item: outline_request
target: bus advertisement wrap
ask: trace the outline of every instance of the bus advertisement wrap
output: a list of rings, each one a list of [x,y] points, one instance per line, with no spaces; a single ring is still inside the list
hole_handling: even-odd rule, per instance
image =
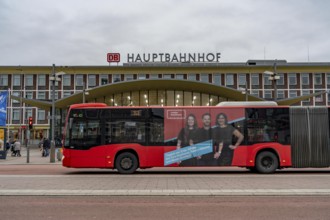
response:
[[[174,163],[178,163],[182,161],[207,154],[212,152],[212,148],[213,144],[212,140],[210,140],[190,146],[172,151],[168,152],[164,154],[164,166],[166,166]]]

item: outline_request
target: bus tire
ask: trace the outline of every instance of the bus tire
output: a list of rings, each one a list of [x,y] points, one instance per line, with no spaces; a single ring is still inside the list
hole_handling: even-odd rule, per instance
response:
[[[277,156],[273,153],[269,151],[266,151],[259,153],[256,158],[256,162],[255,167],[256,171],[263,174],[267,174],[274,173],[278,167],[279,163]]]
[[[136,156],[132,153],[128,152],[124,152],[120,154],[119,154],[117,158],[116,157],[115,166],[119,173],[124,174],[131,174],[135,172],[138,167],[138,160]]]

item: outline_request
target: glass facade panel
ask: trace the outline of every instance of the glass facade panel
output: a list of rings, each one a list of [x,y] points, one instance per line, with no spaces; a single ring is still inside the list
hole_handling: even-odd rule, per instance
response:
[[[259,75],[257,74],[251,74],[251,77],[252,85],[259,85]]]
[[[221,74],[217,73],[215,74],[213,74],[213,84],[217,85],[221,85]]]
[[[40,74],[42,75],[38,75],[38,86],[46,86],[46,75],[44,74]]]
[[[229,86],[233,86],[234,84],[234,75],[232,74],[226,74],[226,85]]]
[[[0,86],[8,86],[8,75],[6,74],[1,74],[0,77]]]
[[[322,85],[322,75],[319,73],[315,74],[314,75],[314,84],[317,85]]]
[[[20,86],[21,84],[21,75],[15,75],[17,74],[13,75],[13,86]]]
[[[307,73],[302,73],[301,76],[301,81],[302,85],[309,85],[309,74]]]
[[[292,74],[288,74],[289,80],[289,85],[296,85],[297,83],[296,74],[294,74],[290,73]]]
[[[71,75],[66,75],[68,74],[62,76],[64,77],[62,77],[63,83],[62,81],[63,85],[64,86],[71,86]]]
[[[246,75],[244,74],[238,74],[238,85],[242,86],[240,85],[246,85]]]
[[[88,75],[88,87],[95,87],[96,85],[96,75]]]
[[[25,75],[25,86],[33,86],[33,75],[27,74],[29,75]]]
[[[208,74],[200,74],[200,81],[202,82],[209,83],[209,78]]]
[[[175,100],[174,96],[174,94],[175,96],[174,91],[170,90],[167,90],[166,93],[166,105],[169,106],[175,106]]]
[[[76,75],[75,81],[76,79],[75,85],[78,86],[83,86],[83,75]]]

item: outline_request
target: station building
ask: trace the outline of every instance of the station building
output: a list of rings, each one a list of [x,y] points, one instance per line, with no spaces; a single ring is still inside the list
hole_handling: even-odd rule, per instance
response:
[[[272,100],[281,105],[316,106],[330,106],[330,98],[327,92],[330,88],[330,62],[303,62],[291,63],[284,60],[249,60],[245,62],[224,63],[218,62],[193,63],[181,62],[175,63],[153,62],[132,62],[121,65],[95,66],[0,66],[0,90],[9,92],[10,96],[7,107],[7,127],[10,136],[25,131],[28,117],[33,117],[33,127],[29,135],[30,140],[37,140],[44,136],[50,136],[50,115],[53,102],[52,98],[52,82],[55,86],[54,104],[56,108],[56,136],[61,136],[61,132],[67,107],[72,104],[86,102],[102,102],[112,106],[199,106],[216,105],[223,101],[255,101]]]

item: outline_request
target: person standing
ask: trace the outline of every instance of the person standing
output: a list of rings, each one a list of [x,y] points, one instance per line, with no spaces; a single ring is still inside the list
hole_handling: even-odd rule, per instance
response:
[[[13,145],[14,150],[15,154],[15,156],[20,157],[21,157],[21,152],[20,154],[21,148],[21,144],[19,140],[16,140]]]
[[[191,114],[189,114],[186,121],[185,127],[181,129],[181,130],[178,135],[177,140],[177,149],[183,148],[186,147],[193,145],[193,138],[196,132],[197,128],[197,123],[195,115]],[[191,158],[180,162],[180,166],[191,166],[195,165],[195,158]]]
[[[228,123],[228,120],[226,114],[222,113],[221,113],[217,115],[216,120],[216,126],[213,130],[213,137],[216,147],[216,152],[213,157],[217,160],[217,165],[224,166],[229,166],[233,163],[232,162],[234,151],[241,143],[243,141],[244,137],[238,130]],[[237,139],[237,140],[235,144],[232,143],[233,137],[234,135]]]
[[[43,146],[44,154],[42,154],[46,157],[50,156],[49,155],[50,146],[50,142],[48,138],[45,137],[43,142]]]
[[[203,127],[199,128],[196,133],[196,144],[207,141],[212,139],[211,119],[211,115],[209,113],[205,113],[202,117]],[[215,165],[215,161],[213,156],[213,152],[206,154],[197,157],[197,165],[200,166],[213,166]]]

